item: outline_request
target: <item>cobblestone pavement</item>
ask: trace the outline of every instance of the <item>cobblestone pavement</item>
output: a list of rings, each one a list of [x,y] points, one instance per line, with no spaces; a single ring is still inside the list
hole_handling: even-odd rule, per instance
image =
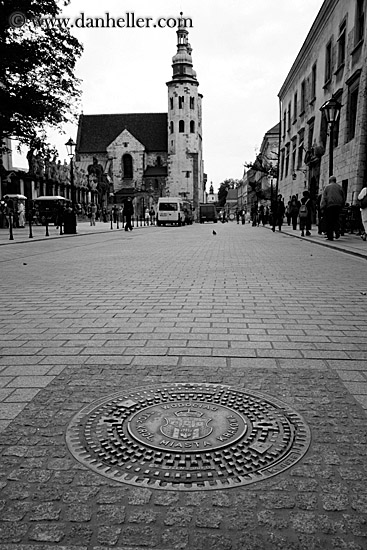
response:
[[[367,287],[365,259],[262,228],[233,224],[197,225],[180,228],[146,228],[128,233],[113,231],[0,247],[1,278],[0,439],[0,550],[62,549],[171,550],[294,550],[331,549],[362,550],[367,547],[366,426],[367,394]],[[239,488],[208,491],[164,491],[119,484],[82,466],[71,456],[65,443],[65,431],[74,414],[87,404],[120,390],[174,382],[202,382],[231,385],[277,398],[300,412],[312,432],[309,451],[296,465],[271,478]]]

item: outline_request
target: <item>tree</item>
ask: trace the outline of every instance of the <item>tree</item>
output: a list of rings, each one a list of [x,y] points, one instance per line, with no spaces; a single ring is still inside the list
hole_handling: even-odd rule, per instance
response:
[[[218,206],[223,207],[226,203],[226,198],[228,193],[228,189],[234,189],[240,186],[240,180],[230,178],[225,180],[220,185],[218,191]]]
[[[80,94],[79,81],[74,74],[75,65],[82,52],[82,46],[76,38],[71,35],[68,26],[59,23],[63,20],[55,18],[62,12],[58,0],[16,0],[2,0],[0,5],[0,152],[5,150],[4,138],[16,138],[19,142],[37,150],[47,149],[46,138],[47,131],[75,118],[77,104]],[[50,24],[41,23],[41,18],[45,18]]]

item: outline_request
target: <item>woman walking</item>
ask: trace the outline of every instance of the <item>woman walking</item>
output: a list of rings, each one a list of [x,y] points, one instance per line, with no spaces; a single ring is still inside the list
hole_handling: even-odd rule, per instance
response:
[[[361,217],[364,230],[363,234],[361,236],[364,241],[366,241],[367,237],[367,186],[365,186],[361,191],[358,196],[358,199],[360,202]]]

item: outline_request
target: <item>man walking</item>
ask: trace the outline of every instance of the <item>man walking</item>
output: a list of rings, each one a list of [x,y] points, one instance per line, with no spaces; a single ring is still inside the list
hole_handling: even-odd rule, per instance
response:
[[[131,197],[128,197],[124,205],[124,208],[123,213],[125,217],[125,231],[129,231],[128,230],[132,231],[133,229],[131,221],[134,211],[133,203],[132,202]]]
[[[335,175],[329,178],[329,183],[325,188],[321,197],[320,208],[323,215],[327,237],[328,240],[334,240],[334,233],[337,240],[340,236],[340,226],[339,217],[342,209],[345,203],[345,196],[341,186],[337,183]]]

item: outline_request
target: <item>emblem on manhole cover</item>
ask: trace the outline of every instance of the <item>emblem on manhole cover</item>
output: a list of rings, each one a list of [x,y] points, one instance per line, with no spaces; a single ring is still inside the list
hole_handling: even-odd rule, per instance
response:
[[[253,483],[275,475],[291,467],[303,457],[310,444],[310,430],[300,415],[290,407],[276,399],[253,391],[249,392],[225,385],[183,383],[147,387],[119,393],[103,398],[88,405],[75,415],[67,429],[66,438],[68,448],[77,460],[94,471],[111,479],[132,485],[169,490],[192,490],[229,488]]]

